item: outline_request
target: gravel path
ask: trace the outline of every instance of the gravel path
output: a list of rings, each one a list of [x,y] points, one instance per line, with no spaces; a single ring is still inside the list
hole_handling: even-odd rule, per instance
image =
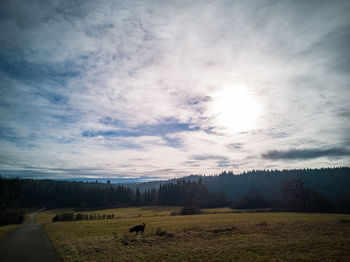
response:
[[[31,222],[27,225],[20,226],[19,228],[12,232],[10,234],[0,241],[0,262],[17,262],[21,261],[34,262],[39,262],[43,261],[48,262],[54,261],[53,262],[59,261],[57,254],[51,242],[45,232],[44,233],[43,224],[36,224],[34,215],[42,210],[38,210],[30,215],[31,217]]]

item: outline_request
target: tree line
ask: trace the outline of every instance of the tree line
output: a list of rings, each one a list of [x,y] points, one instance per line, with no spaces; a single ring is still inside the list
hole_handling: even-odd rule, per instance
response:
[[[285,210],[305,212],[350,212],[350,167],[340,168],[312,169],[277,170],[254,170],[240,174],[235,174],[231,172],[224,172],[216,176],[192,176],[167,181],[142,183],[129,186],[108,183],[73,181],[66,181],[11,178],[0,177],[0,223],[6,224],[11,218],[16,216],[16,221],[20,221],[23,217],[23,212],[15,212],[10,208],[40,207],[44,206],[50,208],[74,207],[80,210],[127,206],[156,205],[170,205],[189,206],[201,208],[208,207],[230,206],[234,208],[256,208],[271,207],[277,210]]]
[[[222,205],[224,198],[222,195],[210,192],[207,185],[199,181],[187,181],[179,179],[174,183],[163,185],[157,189],[153,188],[142,192],[137,188],[134,190],[128,187],[117,184],[93,182],[78,182],[66,181],[26,179],[0,177],[0,206],[6,209],[12,207],[38,207],[45,206],[49,208],[76,207],[80,209],[116,207],[123,206],[154,205],[197,205],[202,207]]]
[[[210,192],[223,195],[233,208],[252,208],[273,207],[277,210],[305,211],[312,212],[350,212],[350,167],[338,167],[336,168],[303,169],[267,170],[253,170],[237,174],[232,171],[227,171],[217,175],[210,176],[192,175],[181,179],[187,181],[200,181],[207,185]],[[172,184],[176,183],[176,179],[165,181],[144,182],[139,184],[129,185],[131,188],[136,187],[142,192],[162,187],[168,184]]]
[[[260,206],[275,206],[281,209],[295,211],[320,212],[350,212],[350,168],[346,167],[338,168],[304,169],[278,170],[254,170],[237,175],[232,172],[224,172],[217,176],[200,177],[212,192],[223,192],[229,200],[237,204],[242,203],[250,198],[261,202]]]

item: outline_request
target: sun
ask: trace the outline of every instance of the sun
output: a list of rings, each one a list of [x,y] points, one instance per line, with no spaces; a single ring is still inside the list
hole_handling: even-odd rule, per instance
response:
[[[252,91],[248,89],[246,85],[240,84],[234,85],[228,85],[224,86],[220,91],[216,92],[212,95],[212,101],[210,109],[211,113],[215,119],[215,123],[221,127],[227,128],[229,130],[235,132],[239,132],[248,131],[256,128],[261,109],[257,98]]]

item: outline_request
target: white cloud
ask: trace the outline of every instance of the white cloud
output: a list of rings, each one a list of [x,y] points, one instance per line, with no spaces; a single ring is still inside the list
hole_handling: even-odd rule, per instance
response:
[[[67,168],[60,176],[77,174],[74,170],[85,170],[89,175],[124,176],[153,175],[176,176],[194,173],[212,173],[227,169],[302,167],[346,164],[350,158],[346,156],[335,161],[316,158],[300,163],[291,163],[287,161],[262,159],[261,155],[266,151],[293,148],[337,147],[350,140],[348,134],[349,124],[343,119],[347,112],[349,92],[349,76],[336,66],[341,54],[348,55],[346,48],[331,49],[340,38],[344,42],[349,40],[344,32],[350,21],[345,11],[349,9],[347,1],[314,3],[296,2],[277,3],[269,1],[259,2],[166,2],[90,1],[79,2],[52,1],[30,1],[20,5],[13,1],[2,6],[6,14],[0,22],[1,37],[0,56],[5,61],[1,68],[0,129],[1,157],[0,170],[24,170],[28,167],[45,169],[48,173]],[[231,120],[228,106],[221,108],[215,94],[226,88],[233,88],[244,85],[255,98],[240,102],[247,109]],[[255,99],[259,109],[252,125],[243,125],[249,108],[246,104]],[[213,157],[194,159],[198,155],[223,156],[225,160]],[[83,136],[84,131],[100,134],[92,137]],[[153,125],[154,134],[143,131]],[[107,117],[115,122],[108,124],[102,122]],[[322,44],[326,36],[332,36],[326,45]],[[227,146],[239,142],[240,148]],[[178,123],[179,130],[171,131]],[[237,128],[231,128],[237,121]]]

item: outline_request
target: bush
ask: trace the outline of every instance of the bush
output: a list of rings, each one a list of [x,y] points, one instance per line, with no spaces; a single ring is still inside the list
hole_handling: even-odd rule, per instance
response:
[[[197,206],[186,206],[188,207],[183,207],[180,212],[180,215],[192,215],[199,214],[200,212],[200,208]]]
[[[75,220],[79,221],[80,220],[84,220],[85,216],[85,215],[81,213],[77,213],[75,219]]]
[[[59,213],[61,214],[56,214],[56,215],[52,220],[52,222],[70,221],[73,221],[74,219],[74,214],[72,213]]]
[[[56,214],[55,216],[52,220],[52,222],[74,221],[90,220],[103,219],[114,219],[114,214],[104,214],[96,216],[96,214],[92,214],[88,215],[89,214],[77,213],[74,217],[74,213],[59,213],[61,214]]]
[[[22,224],[25,218],[25,215],[23,211],[17,210],[3,210],[5,211],[0,211],[0,226],[12,224]]]
[[[59,214],[56,214],[54,218],[53,216],[52,222],[59,222],[60,221],[60,217]]]

